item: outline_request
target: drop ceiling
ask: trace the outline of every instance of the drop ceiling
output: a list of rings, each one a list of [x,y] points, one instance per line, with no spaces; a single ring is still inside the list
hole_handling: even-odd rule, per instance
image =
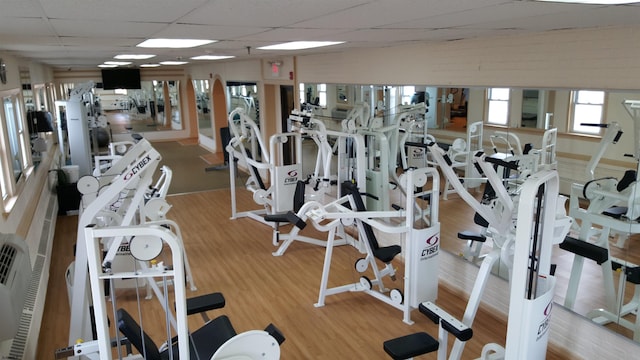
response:
[[[134,66],[146,62],[182,59],[195,63],[189,57],[201,55],[232,55],[239,59],[260,58],[274,55],[275,51],[264,51],[256,48],[282,42],[302,40],[347,41],[342,44],[329,47],[287,52],[288,56],[343,51],[353,48],[394,46],[414,43],[452,41],[471,38],[505,36],[556,30],[640,25],[640,4],[610,6],[551,3],[521,0],[1,0],[0,5],[0,51],[55,67],[74,68],[93,68],[119,54],[151,53],[158,56],[150,60],[134,61]],[[219,40],[212,44],[190,49],[139,49],[135,45],[149,38],[190,38]]]

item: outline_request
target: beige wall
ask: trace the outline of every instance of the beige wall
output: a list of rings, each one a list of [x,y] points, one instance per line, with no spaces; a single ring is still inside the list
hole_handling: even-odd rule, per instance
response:
[[[325,53],[317,55],[299,56],[297,60],[298,82],[311,82],[369,84],[420,84],[436,86],[452,85],[557,88],[639,89],[640,84],[640,25],[634,27],[556,31],[530,35],[477,39],[376,49],[359,49],[344,53]]]

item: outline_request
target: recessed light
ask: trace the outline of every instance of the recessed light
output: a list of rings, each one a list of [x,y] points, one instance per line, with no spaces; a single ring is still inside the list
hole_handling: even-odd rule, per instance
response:
[[[139,60],[152,58],[156,56],[157,55],[145,54],[122,54],[114,56],[115,59],[124,60]]]
[[[98,65],[98,67],[103,68],[114,68],[118,66],[119,65],[109,64],[102,64]]]
[[[162,65],[155,63],[150,63],[148,64],[141,64],[140,67],[158,67]]]
[[[139,47],[150,48],[190,48],[204,45],[209,44],[216,42],[216,40],[190,39],[169,39],[160,38],[156,39],[148,39],[135,46]]]
[[[119,66],[123,66],[132,64],[131,62],[127,62],[109,61],[105,61],[104,64],[111,65]]]
[[[219,60],[233,58],[236,56],[217,55],[199,55],[201,56],[197,56],[191,57],[191,59],[196,60]]]
[[[266,46],[256,48],[262,50],[297,50],[328,46],[345,43],[343,41],[294,41],[285,43]]]
[[[183,65],[189,63],[185,61],[163,61],[158,64],[165,65]]]
[[[587,4],[610,5],[618,5],[634,3],[638,3],[638,0],[604,0],[535,0],[541,2],[555,2],[564,3]]]

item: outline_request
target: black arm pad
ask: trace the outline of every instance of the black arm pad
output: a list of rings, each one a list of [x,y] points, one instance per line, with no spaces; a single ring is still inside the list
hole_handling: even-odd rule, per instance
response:
[[[518,166],[516,162],[508,162],[500,159],[489,157],[485,157],[485,161],[486,161],[493,164],[501,166],[508,169],[517,170]]]
[[[472,338],[473,332],[471,328],[465,325],[431,302],[424,302],[419,305],[419,311],[425,315],[435,323],[439,323],[442,328],[453,335],[461,341],[467,341]]]
[[[603,263],[608,260],[608,250],[605,248],[568,236],[567,236],[563,242],[559,246],[560,248],[571,252],[575,254],[580,256],[585,257],[594,261],[599,265]]]
[[[192,298],[186,299],[187,307],[187,315],[190,315],[207,311],[215,309],[223,308],[225,305],[225,301],[224,297],[222,293],[217,292],[199,296]]]
[[[306,227],[306,223],[292,211],[288,211],[287,213],[273,214],[268,214],[264,216],[265,221],[273,222],[277,222],[290,223],[294,225],[300,229],[304,229]]]

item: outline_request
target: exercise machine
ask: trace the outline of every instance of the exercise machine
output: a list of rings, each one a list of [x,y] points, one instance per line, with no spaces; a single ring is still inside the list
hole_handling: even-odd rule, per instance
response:
[[[57,352],[57,358],[79,355],[92,359],[108,360],[114,358],[114,351],[119,359],[143,358],[148,359],[180,358],[227,359],[260,359],[277,360],[280,355],[280,345],[284,340],[282,333],[272,324],[261,330],[252,330],[237,334],[228,318],[223,315],[206,322],[204,326],[192,332],[188,330],[187,315],[224,306],[224,299],[218,292],[193,299],[186,299],[185,280],[184,247],[176,235],[169,229],[163,226],[146,224],[129,226],[101,227],[92,224],[84,228],[92,298],[94,304],[96,340],[79,342]],[[158,278],[163,287],[153,287],[164,313],[166,340],[165,345],[159,349],[144,330],[143,316],[140,310],[140,297],[137,296],[138,322],[128,311],[118,307],[117,300],[113,298],[109,306],[105,299],[105,285],[112,284],[114,279],[124,278],[145,279],[153,285]],[[102,259],[101,238],[127,239],[131,249],[131,255],[139,261],[140,267],[130,271],[116,271]],[[122,337],[117,331],[113,341],[109,329],[109,318],[114,319],[117,327],[127,338]],[[123,353],[122,346],[129,343],[140,352],[140,356],[132,356],[130,349]],[[112,242],[110,247],[120,247],[122,243]],[[172,267],[164,265],[164,259],[171,261]],[[172,286],[173,291],[169,291],[169,282]],[[168,303],[171,297],[173,304]]]
[[[628,235],[640,232],[640,228],[637,220],[640,215],[640,202],[638,198],[638,183],[637,179],[638,167],[634,170],[627,170],[621,180],[611,177],[595,178],[595,168],[609,144],[616,144],[622,134],[619,124],[614,122],[600,126],[606,128],[598,150],[592,157],[587,168],[587,175],[591,180],[583,184],[573,184],[571,189],[570,214],[580,222],[578,239],[574,238],[562,248],[575,254],[564,305],[570,309],[574,307],[585,258],[592,260],[601,266],[604,284],[605,308],[591,310],[586,316],[600,324],[615,322],[632,331],[634,340],[640,340],[640,317],[636,314],[640,308],[640,269],[638,265],[610,255],[610,237],[616,234],[618,238],[617,246],[623,247]],[[624,155],[634,158],[640,165],[640,101],[626,100],[622,103],[634,122],[634,154]],[[633,284],[634,294],[629,302],[623,303],[627,282]],[[590,203],[585,209],[580,206],[580,198],[586,198]],[[620,272],[616,290],[614,271]],[[624,318],[631,314],[635,314],[635,321]]]
[[[259,127],[246,113],[244,109],[238,107],[229,114],[229,126],[232,137],[226,149],[234,163],[230,168],[231,197],[232,219],[248,217],[273,227],[272,224],[264,220],[264,215],[286,212],[293,209],[294,195],[297,182],[302,179],[302,166],[300,162],[302,158],[301,137],[299,133],[291,132],[273,135],[270,139],[268,149],[264,142]],[[253,193],[253,200],[264,208],[258,210],[238,211],[236,199],[237,166],[245,168],[250,175],[244,186]],[[290,145],[293,150],[294,162],[289,164],[284,163],[285,144]],[[269,180],[269,188],[263,180],[266,176]],[[275,235],[273,241],[277,245]]]
[[[483,122],[479,121],[469,124],[468,123],[466,140],[461,138],[455,139],[448,150],[448,157],[451,162],[451,167],[457,170],[462,170],[464,173],[463,186],[465,190],[476,188],[484,181],[478,173],[473,163],[473,156],[478,152],[483,150]],[[448,200],[448,194],[456,192],[456,187],[452,185],[447,177],[442,193],[443,199]]]
[[[437,296],[438,259],[440,236],[437,209],[439,178],[436,168],[423,168],[409,171],[400,178],[405,187],[412,190],[405,199],[405,208],[393,211],[367,211],[356,183],[344,183],[346,196],[326,205],[310,202],[305,205],[307,209],[306,216],[317,230],[329,232],[318,299],[315,307],[323,307],[328,296],[346,292],[363,292],[402,311],[404,323],[412,324],[411,310],[417,307],[420,302],[429,300],[433,301]],[[353,224],[357,227],[359,241],[364,245],[366,257],[358,259],[354,266],[357,271],[363,273],[371,268],[374,275],[373,280],[363,275],[358,282],[339,286],[329,287],[329,281],[334,243],[334,235],[338,227]],[[386,288],[383,281],[386,276],[394,280],[396,275],[391,261],[402,252],[404,253],[405,268],[403,290]],[[376,238],[375,230],[388,234],[394,234],[401,239],[403,245],[380,246]],[[428,199],[429,204],[425,211],[429,211],[428,224],[423,221],[425,215],[414,213],[414,201]],[[393,224],[385,220],[395,218],[401,222]],[[385,267],[379,270],[376,260],[384,263]],[[427,183],[432,185],[427,189]]]
[[[481,359],[544,359],[546,355],[555,282],[551,262],[552,246],[558,243],[561,238],[557,233],[558,205],[556,201],[558,197],[559,181],[557,171],[545,170],[532,175],[523,184],[518,206],[513,256],[514,269],[511,280],[506,346],[493,343],[487,344],[483,347]],[[449,359],[460,359],[464,345],[473,335],[471,324],[485,281],[481,267],[462,321],[458,320],[432,302],[424,302],[419,305],[420,312],[426,315],[435,323],[439,323],[439,336],[438,341],[424,331],[385,341],[382,348],[394,359],[406,359],[428,353],[437,351],[439,360],[447,359],[447,335],[451,332],[456,338]],[[560,228],[569,230],[565,225]]]
[[[78,225],[78,231],[75,262],[69,268],[73,269],[70,305],[74,310],[71,314],[69,336],[69,344],[75,343],[77,339],[93,339],[90,312],[91,303],[88,292],[89,288],[88,281],[86,242],[84,228],[90,224],[115,225],[123,226],[142,223],[146,220],[140,219],[141,209],[145,203],[145,197],[148,189],[152,184],[154,172],[162,158],[146,139],[141,139],[107,170],[98,178],[91,176],[83,176],[78,183],[78,188],[82,195]],[[119,243],[121,239],[109,238],[104,238],[103,242],[107,250],[104,258],[111,262],[115,259],[121,247],[110,247],[111,242]],[[190,269],[187,269],[187,279],[194,289]],[[147,214],[153,213],[147,209]],[[148,284],[152,287],[156,284]]]

